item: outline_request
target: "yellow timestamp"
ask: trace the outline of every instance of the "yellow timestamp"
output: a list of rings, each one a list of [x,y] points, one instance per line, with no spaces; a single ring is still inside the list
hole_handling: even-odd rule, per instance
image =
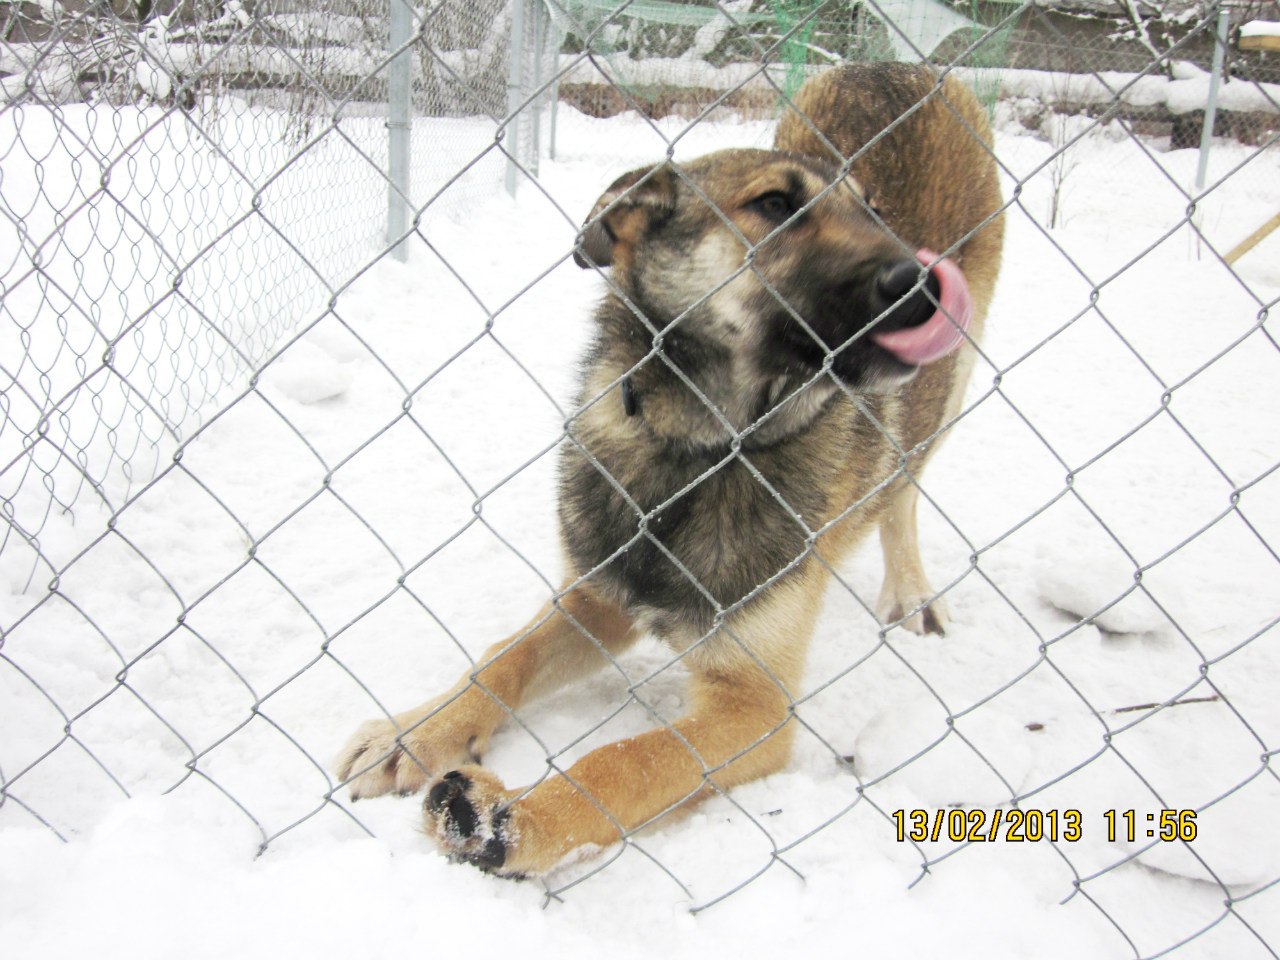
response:
[[[891,812],[897,841],[1006,842],[1078,842],[1084,838],[1085,818],[1079,809],[1052,810],[1009,808],[952,810],[898,809]],[[1141,815],[1136,810],[1112,810],[1103,813],[1108,843],[1122,840],[1133,842],[1143,838],[1170,842],[1195,840],[1197,835],[1196,810],[1167,810]]]
[[[1119,811],[1113,809],[1105,811],[1103,815],[1107,825],[1107,838],[1109,842],[1123,840],[1131,843],[1143,839],[1157,839],[1167,842],[1180,840],[1190,842],[1197,838],[1196,810],[1162,810],[1141,816],[1132,809]]]

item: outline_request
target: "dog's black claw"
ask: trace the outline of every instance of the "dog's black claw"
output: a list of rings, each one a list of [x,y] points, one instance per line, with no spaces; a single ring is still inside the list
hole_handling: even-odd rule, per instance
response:
[[[426,804],[433,813],[439,814],[444,810],[446,830],[462,838],[469,838],[474,834],[479,823],[479,818],[472,804],[465,794],[470,785],[470,780],[459,771],[450,771],[429,791]]]
[[[496,836],[486,841],[482,849],[469,860],[485,871],[494,871],[500,869],[505,862],[507,854],[506,843],[500,838]]]
[[[478,825],[479,819],[471,802],[463,796],[459,796],[449,804],[449,818],[451,826],[463,838],[469,838],[474,834]]]
[[[470,781],[458,771],[452,771],[445,774],[441,780],[430,789],[427,798],[427,806],[434,812],[440,812],[456,798],[462,795],[470,785]]]
[[[934,634],[944,638],[946,634],[940,621],[931,608],[925,607],[922,613],[923,617],[923,628],[926,634]]]
[[[505,826],[509,817],[508,810],[499,810],[492,818],[491,827],[493,834],[484,844],[480,850],[468,856],[467,860],[486,872],[498,872],[506,862],[508,852],[505,836]]]

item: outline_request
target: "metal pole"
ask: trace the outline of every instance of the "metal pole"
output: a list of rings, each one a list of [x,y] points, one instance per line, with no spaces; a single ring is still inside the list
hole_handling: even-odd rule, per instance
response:
[[[517,113],[522,101],[524,46],[524,0],[512,0],[508,87],[508,107],[506,125],[506,146],[508,157],[505,181],[506,190],[511,196],[515,196],[518,176],[517,163],[520,139]]]
[[[530,89],[537,90],[542,87],[543,45],[545,40],[544,19],[540,4],[536,4],[531,12],[533,16],[533,81]],[[542,109],[545,93],[539,93],[533,105],[530,160],[530,170],[535,176],[538,172],[538,165],[541,149],[541,131]]]
[[[1191,219],[1192,234],[1194,238],[1196,259],[1200,259],[1203,236],[1201,229],[1203,214],[1200,204],[1206,178],[1216,113],[1219,87],[1226,46],[1229,12],[1225,5],[1220,5],[1219,9],[1212,64],[1212,69],[1199,150],[1198,166],[1195,182],[1195,209]]]
[[[557,123],[560,76],[560,51],[566,35],[560,18],[553,16],[553,7],[549,4],[544,4],[548,22],[549,49],[548,56],[553,78],[550,93],[548,151],[549,160],[555,161],[556,157]],[[563,11],[558,5],[554,8],[563,15]]]
[[[1217,106],[1219,88],[1226,48],[1229,17],[1229,10],[1223,5],[1219,9],[1208,97],[1201,137],[1199,159],[1196,180],[1197,196],[1202,192],[1205,183]]]
[[[555,43],[555,67],[557,74],[551,89],[551,99],[550,106],[548,151],[549,159],[553,161],[556,159],[556,144],[557,122],[559,90],[559,58],[558,53],[560,44]]]
[[[407,259],[407,247],[401,240],[408,229],[409,217],[410,124],[410,73],[411,59],[408,47],[412,31],[412,12],[406,0],[390,0],[390,26],[389,51],[394,55],[388,66],[388,189],[387,242],[394,244],[391,253],[396,260],[403,262]]]

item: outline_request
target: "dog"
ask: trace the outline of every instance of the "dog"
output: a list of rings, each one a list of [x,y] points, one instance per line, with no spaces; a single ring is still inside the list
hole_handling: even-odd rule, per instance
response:
[[[779,124],[773,150],[727,149],[688,163],[667,162],[624,174],[604,192],[582,230],[574,257],[581,266],[611,272],[561,456],[559,518],[568,572],[564,586],[524,629],[490,648],[451,690],[410,711],[361,725],[335,765],[354,798],[424,791],[425,829],[451,857],[506,876],[534,876],[626,837],[677,807],[780,770],[797,727],[790,713],[830,569],[877,525],[887,570],[876,614],[885,624],[942,634],[947,611],[925,577],[917,543],[915,480],[958,412],[997,275],[1002,240],[1002,205],[986,113],[962,83],[922,67],[878,63],[833,69],[806,83]],[[496,729],[531,700],[605,665],[647,632],[679,651],[689,671],[688,713],[675,722],[598,749],[524,790],[509,789],[480,763]]]

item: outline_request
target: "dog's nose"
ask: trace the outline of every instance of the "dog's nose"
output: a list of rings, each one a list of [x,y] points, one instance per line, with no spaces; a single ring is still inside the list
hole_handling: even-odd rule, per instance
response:
[[[881,268],[876,277],[876,289],[880,303],[881,312],[888,311],[877,325],[877,330],[886,331],[915,326],[924,323],[935,313],[942,286],[931,270],[922,285],[920,281],[922,264],[916,259],[905,259]]]
[[[886,300],[892,303],[904,297],[918,281],[922,266],[917,260],[904,260],[881,269],[877,281],[880,294]]]

